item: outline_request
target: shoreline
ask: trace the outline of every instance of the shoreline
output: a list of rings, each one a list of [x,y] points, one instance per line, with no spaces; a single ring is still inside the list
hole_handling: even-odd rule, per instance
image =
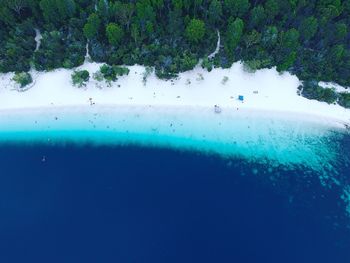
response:
[[[22,92],[11,90],[11,77],[14,73],[0,74],[0,113],[17,112],[21,114],[32,109],[46,111],[47,109],[80,108],[84,111],[88,108],[119,108],[132,107],[136,108],[151,107],[178,109],[185,109],[190,108],[214,110],[215,104],[223,111],[252,112],[257,115],[263,115],[267,114],[271,116],[282,115],[287,118],[302,118],[306,120],[323,122],[350,125],[350,109],[346,109],[338,105],[329,105],[324,102],[309,100],[296,94],[300,81],[288,73],[280,74],[274,69],[265,69],[252,73],[245,72],[241,63],[235,63],[230,69],[213,69],[210,73],[198,66],[193,70],[181,73],[177,79],[165,81],[157,79],[154,73],[149,76],[145,85],[142,81],[143,72],[145,68],[141,66],[129,66],[130,72],[128,76],[124,76],[109,85],[92,79],[93,73],[97,71],[102,64],[87,62],[77,69],[87,69],[90,74],[90,80],[86,87],[80,88],[73,86],[71,82],[71,74],[73,70],[60,69],[50,72],[34,72],[34,85],[29,90]],[[244,96],[244,102],[238,100],[239,95]],[[227,82],[223,84],[223,78],[228,78]]]
[[[149,105],[113,104],[106,104],[104,105],[60,105],[42,106],[25,108],[3,109],[0,110],[0,117],[6,115],[36,115],[38,116],[43,113],[52,115],[65,113],[69,114],[90,113],[101,114],[119,111],[132,111],[141,113],[149,109],[153,110],[155,114],[165,112],[171,112],[175,114],[179,113],[179,115],[184,114],[187,112],[208,113],[213,116],[217,116],[229,114],[233,116],[253,119],[262,117],[268,119],[277,120],[281,120],[285,119],[291,121],[298,121],[312,123],[326,126],[337,129],[347,129],[350,123],[340,118],[330,117],[319,114],[319,115],[311,113],[297,112],[281,110],[269,110],[265,109],[244,107],[238,108],[220,107],[221,113],[215,113],[215,105],[211,107],[207,106],[179,105]]]
[[[346,130],[342,124],[325,118],[311,118],[305,115],[288,114],[274,111],[269,112],[255,111],[251,109],[231,110],[224,110],[219,114],[214,112],[214,108],[202,107],[187,107],[181,106],[173,107],[147,106],[137,107],[128,105],[123,107],[90,106],[76,107],[54,107],[43,110],[43,108],[22,109],[0,111],[0,143],[10,142],[55,144],[60,143],[68,143],[116,146],[123,145],[137,145],[143,147],[171,148],[177,150],[187,150],[218,155],[225,158],[240,157],[264,163],[268,160],[274,165],[282,164],[287,166],[304,165],[321,172],[324,164],[333,162],[338,158],[336,141],[331,143],[332,138],[340,138]]]

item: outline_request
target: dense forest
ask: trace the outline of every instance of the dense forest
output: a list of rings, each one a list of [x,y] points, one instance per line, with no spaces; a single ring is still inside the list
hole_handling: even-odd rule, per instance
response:
[[[230,67],[234,61],[242,60],[249,69],[270,68],[276,66],[278,71],[288,71],[307,81],[332,81],[350,87],[350,36],[349,32],[350,16],[350,0],[132,0],[128,1],[102,0],[0,0],[0,72],[27,72],[31,67],[41,71],[59,68],[73,68],[82,64],[86,54],[86,45],[93,61],[106,63],[112,65],[129,65],[138,64],[155,67],[157,76],[161,78],[172,78],[178,73],[194,68],[201,58],[205,58],[202,65],[209,70],[213,67]],[[219,32],[221,37],[221,47],[219,53],[212,59],[207,58],[216,48]],[[35,38],[40,31],[42,37],[40,48],[36,43]]]

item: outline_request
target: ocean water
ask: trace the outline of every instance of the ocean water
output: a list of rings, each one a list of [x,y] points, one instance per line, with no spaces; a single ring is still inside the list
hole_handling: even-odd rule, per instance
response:
[[[350,263],[350,137],[347,131],[336,126],[305,119],[265,115],[226,113],[216,115],[207,111],[156,111],[150,108],[135,112],[131,108],[113,112],[109,109],[82,112],[71,110],[22,113],[8,113],[0,118],[0,262],[260,262],[325,262]]]

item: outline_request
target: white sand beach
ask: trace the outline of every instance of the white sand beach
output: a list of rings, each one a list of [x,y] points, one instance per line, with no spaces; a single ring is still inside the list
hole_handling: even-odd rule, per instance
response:
[[[192,110],[197,107],[206,107],[214,110],[214,106],[218,105],[222,111],[240,111],[244,110],[263,111],[273,114],[275,112],[285,113],[286,117],[292,114],[301,117],[306,117],[318,121],[335,122],[333,124],[350,123],[350,110],[337,105],[333,105],[304,98],[297,94],[297,88],[300,83],[298,78],[287,73],[280,75],[273,69],[265,69],[252,73],[244,72],[242,64],[236,63],[229,69],[215,69],[210,72],[198,67],[191,71],[180,74],[177,79],[169,81],[158,80],[153,72],[147,79],[146,85],[142,81],[145,68],[141,66],[131,66],[129,75],[120,78],[110,86],[103,82],[98,82],[91,77],[87,86],[82,88],[74,87],[71,81],[72,70],[61,69],[50,72],[31,72],[35,83],[28,91],[22,92],[14,91],[14,84],[11,80],[14,74],[0,74],[0,111],[20,109],[26,110],[37,108],[85,107],[109,106],[113,107],[132,106],[150,106],[181,107],[190,106]],[[87,62],[78,69],[86,69],[90,72],[90,76],[100,68],[101,64]],[[239,95],[245,96],[243,102],[238,100]]]

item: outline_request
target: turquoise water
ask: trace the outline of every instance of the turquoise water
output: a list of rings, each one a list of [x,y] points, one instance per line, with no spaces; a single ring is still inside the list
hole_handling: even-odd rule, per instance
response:
[[[142,108],[123,108],[118,109],[88,109],[83,112],[79,109],[51,110],[45,112],[33,111],[22,114],[13,113],[1,116],[0,125],[0,141],[16,141],[58,143],[71,142],[82,143],[91,143],[99,145],[126,145],[130,144],[170,148],[181,150],[191,150],[219,155],[223,157],[243,157],[247,159],[262,162],[268,161],[272,165],[283,165],[287,166],[300,165],[306,165],[320,171],[327,169],[332,169],[331,163],[337,161],[339,151],[336,137],[342,136],[343,129],[335,128],[330,128],[329,124],[296,117],[290,117],[286,118],[282,115],[272,115],[261,113],[227,111],[221,114],[216,114],[207,109],[196,110],[168,109],[146,107]]]

